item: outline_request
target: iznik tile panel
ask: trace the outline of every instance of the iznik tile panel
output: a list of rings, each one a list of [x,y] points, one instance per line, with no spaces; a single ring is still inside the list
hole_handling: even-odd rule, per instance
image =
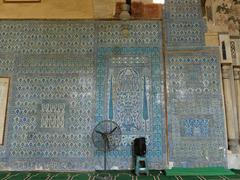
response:
[[[98,51],[98,69],[102,64],[106,64],[103,67],[106,74],[98,73],[97,77],[102,78],[104,84],[97,82],[97,86],[99,86],[97,94],[99,94],[97,101],[97,121],[104,119],[115,119],[116,122],[121,125],[123,137],[121,145],[118,149],[110,154],[114,158],[119,160],[119,165],[124,167],[132,161],[131,154],[131,144],[134,138],[143,136],[147,138],[147,144],[148,152],[147,156],[150,167],[154,167],[159,168],[164,166],[166,157],[164,127],[165,127],[164,116],[164,106],[163,83],[161,72],[163,69],[160,52],[160,48],[132,48],[121,48],[119,53],[112,55],[114,48],[100,48]],[[100,106],[100,104],[105,104],[105,107]],[[98,72],[103,72],[99,69]],[[121,159],[125,160],[120,162]]]
[[[38,21],[30,20],[26,21],[21,20],[17,21],[1,21],[0,32],[0,37],[1,41],[0,46],[0,52],[7,52],[11,53],[14,52],[24,54],[54,54],[69,53],[86,54],[93,53],[94,41],[94,23],[90,23],[87,21],[81,21],[81,23],[78,21],[63,21],[59,20],[53,21]]]
[[[115,119],[117,123],[121,125],[123,135],[121,145],[118,149],[109,155],[119,160],[119,166],[124,167],[132,163],[131,153],[131,142],[137,137],[143,136],[147,137],[148,154],[147,154],[150,167],[160,168],[166,166],[166,152],[164,110],[163,64],[162,51],[162,40],[161,33],[157,33],[161,28],[161,22],[153,22],[139,24],[135,22],[129,24],[125,22],[119,22],[118,25],[112,25],[109,23],[99,24],[97,30],[99,34],[98,39],[99,47],[97,51],[97,95],[96,120],[99,121],[103,119]],[[101,33],[103,27],[115,30],[111,33],[106,33],[103,37]],[[116,31],[121,33],[115,36],[111,35]],[[112,42],[110,47],[105,44],[107,42]],[[118,38],[123,41],[116,43]],[[110,163],[116,166],[112,160]],[[101,46],[106,46],[101,48]]]
[[[32,20],[16,21],[0,21],[0,76],[11,76],[11,87],[8,108],[6,133],[4,146],[0,147],[0,169],[17,170],[94,170],[103,168],[103,153],[96,150],[92,145],[91,134],[94,127],[100,120],[111,119],[117,122],[122,129],[122,141],[118,149],[108,154],[108,167],[117,166],[121,169],[126,169],[132,167],[131,141],[136,137],[143,136],[147,138],[149,164],[150,168],[165,167],[166,152],[164,126],[165,128],[163,85],[162,32],[161,22],[157,21],[112,22],[98,21],[36,21]]]
[[[204,45],[204,35],[206,28],[206,26],[202,16],[201,0],[166,0],[165,5],[166,10],[164,13],[166,25],[165,34],[166,32],[167,50],[186,49],[201,49]]]
[[[219,63],[218,50],[214,49],[210,49],[203,52],[179,53],[181,52],[169,54],[167,63],[168,69],[167,80],[169,84],[168,89],[169,93],[168,98],[169,102],[168,107],[168,123],[169,133],[170,155],[170,161],[174,162],[175,166],[191,167],[208,166],[222,166],[226,165],[226,152],[227,148],[225,138],[225,128],[221,90],[220,67]]]
[[[167,46],[168,50],[177,50],[192,49],[190,50],[196,49],[200,49],[203,47],[204,43],[204,31],[205,27],[203,21],[198,19],[196,20],[189,21],[183,20],[185,21],[180,20],[168,21],[165,23],[167,24],[166,29],[166,34]]]
[[[118,21],[118,22],[114,24],[104,23],[98,23],[96,24],[97,32],[97,43],[100,45],[108,47],[112,46],[116,47],[135,46],[144,46],[142,47],[151,46],[159,46],[161,41],[161,34],[158,32],[160,31],[162,27],[158,25],[158,22],[156,25],[156,21],[148,21],[148,23],[139,23],[139,21],[131,21],[131,23],[122,21]]]
[[[166,0],[165,3],[165,7],[166,11],[164,12],[166,17],[165,18],[173,20],[177,19],[178,21],[179,19],[186,20],[198,19],[202,18],[201,4],[201,0]]]
[[[91,131],[94,123],[95,103],[95,64],[93,59],[79,56],[61,55],[25,55],[16,57],[15,70],[16,74],[13,75],[12,82],[13,86],[12,93],[12,101],[10,106],[8,140],[9,166],[14,169],[32,169],[36,168],[49,169],[75,169],[79,168],[86,169],[85,165],[75,158],[77,157],[85,161],[93,157],[94,151],[91,140]],[[70,157],[75,159],[69,162]],[[55,164],[50,164],[51,160]]]

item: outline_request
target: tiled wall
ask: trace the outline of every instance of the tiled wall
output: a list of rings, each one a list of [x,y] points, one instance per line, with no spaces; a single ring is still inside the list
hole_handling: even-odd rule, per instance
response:
[[[220,69],[218,53],[217,49],[209,49],[202,52],[195,52],[189,53],[177,52],[169,54],[167,61],[168,65],[167,82],[168,80],[168,102],[169,100],[168,111],[169,142],[170,146],[170,160],[176,166],[190,167],[207,166],[221,166],[225,164],[226,160],[226,143],[224,119],[220,75]]]
[[[165,130],[163,80],[163,62],[162,53],[161,22],[155,21],[114,22],[76,21],[1,21],[0,43],[0,76],[11,76],[11,86],[7,117],[7,124],[4,145],[0,147],[0,169],[21,170],[93,170],[103,167],[103,154],[95,149],[92,144],[91,135],[94,126],[100,121],[106,119],[112,119],[120,125],[122,130],[122,140],[119,148],[108,154],[108,167],[117,166],[122,169],[130,168],[132,163],[131,154],[131,143],[134,138],[140,136],[145,136],[147,140],[149,165],[152,169],[166,166]]]
[[[165,32],[166,36],[166,45],[168,50],[166,60],[168,98],[168,124],[169,160],[175,166],[191,167],[208,166],[221,166],[226,165],[226,150],[227,152],[223,107],[223,103],[221,85],[219,49],[207,48],[204,45],[205,24],[202,17],[201,0],[166,0],[165,20],[166,26]]]
[[[103,168],[103,155],[92,146],[91,133],[95,125],[102,120],[111,119],[115,121],[122,127],[122,140],[119,148],[108,154],[108,167],[117,166],[121,169],[132,167],[131,148],[131,142],[136,137],[143,136],[147,137],[148,159],[150,168],[164,168],[168,166],[167,155],[169,151],[169,161],[173,162],[174,166],[194,167],[199,166],[224,166],[226,162],[226,153],[225,130],[218,50],[205,48],[203,39],[205,30],[200,7],[200,0],[167,0],[164,22],[167,28],[162,28],[162,22],[158,21],[35,21],[28,20],[20,21],[0,21],[0,76],[11,76],[11,85],[7,119],[7,125],[4,145],[0,147],[0,169],[23,170],[91,170]],[[165,64],[163,57],[163,42],[162,33],[166,38]],[[164,92],[165,81],[167,91]]]

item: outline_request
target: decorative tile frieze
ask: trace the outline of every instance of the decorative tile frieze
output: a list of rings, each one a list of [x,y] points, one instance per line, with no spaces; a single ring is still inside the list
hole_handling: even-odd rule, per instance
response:
[[[194,137],[198,138],[203,137],[208,137],[209,135],[209,120],[205,119],[190,119],[192,118],[183,120],[182,124],[181,125],[181,131],[182,129],[181,135],[184,137]]]

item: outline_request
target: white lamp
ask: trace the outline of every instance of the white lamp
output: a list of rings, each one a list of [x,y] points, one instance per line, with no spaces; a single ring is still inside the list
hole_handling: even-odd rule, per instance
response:
[[[165,2],[165,0],[153,0],[153,3],[156,4],[164,4]]]

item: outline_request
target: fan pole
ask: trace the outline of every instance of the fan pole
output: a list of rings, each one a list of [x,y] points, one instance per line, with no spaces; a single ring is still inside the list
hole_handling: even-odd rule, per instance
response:
[[[107,161],[106,157],[107,151],[107,143],[105,139],[104,142],[104,171],[106,171],[106,162],[107,164],[106,160]]]

